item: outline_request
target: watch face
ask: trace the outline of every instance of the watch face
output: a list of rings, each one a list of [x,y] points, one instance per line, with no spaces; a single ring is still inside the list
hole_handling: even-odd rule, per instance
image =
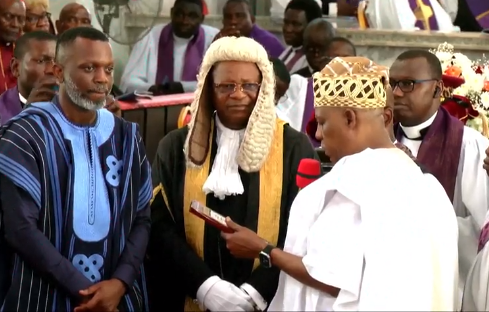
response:
[[[260,263],[260,265],[266,268],[271,268],[271,264],[270,257],[268,254],[262,252],[259,257]]]

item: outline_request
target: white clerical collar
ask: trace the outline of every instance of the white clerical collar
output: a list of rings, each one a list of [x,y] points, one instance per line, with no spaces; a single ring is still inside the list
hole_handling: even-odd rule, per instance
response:
[[[302,48],[302,46],[296,47],[292,47],[291,45],[291,49],[295,52],[297,52],[301,50]]]
[[[185,38],[177,37],[174,33],[173,35],[174,41],[177,43],[186,43],[190,42],[193,38],[195,36],[191,36],[190,38]]]
[[[24,98],[19,92],[19,98],[21,102],[21,103],[25,105],[27,101],[26,98]]]
[[[421,131],[426,128],[430,126],[433,122],[437,114],[437,112],[435,112],[435,114],[427,120],[420,124],[415,126],[408,127],[401,124],[400,125],[403,131],[405,136],[409,139],[416,139],[422,137]]]
[[[216,113],[215,117],[217,148],[217,152],[213,163],[211,172],[203,186],[203,191],[207,194],[214,193],[214,196],[222,200],[227,196],[244,194],[244,189],[239,172],[239,167],[237,160],[240,147],[246,129],[238,130],[232,130],[225,127],[221,122]]]

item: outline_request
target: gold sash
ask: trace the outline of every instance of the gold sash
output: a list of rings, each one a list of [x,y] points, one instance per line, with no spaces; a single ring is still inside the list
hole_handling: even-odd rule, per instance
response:
[[[275,132],[270,153],[266,162],[260,171],[259,210],[257,234],[272,244],[276,245],[278,240],[281,211],[282,183],[283,171],[283,135],[285,122],[281,120],[277,119]],[[204,253],[204,234],[205,222],[201,219],[190,213],[189,209],[191,200],[196,200],[204,204],[206,203],[206,195],[202,190],[204,184],[208,176],[210,165],[210,160],[211,150],[209,149],[204,165],[200,168],[187,168],[185,177],[184,192],[184,222],[187,242],[196,253],[203,259]],[[200,311],[199,307],[189,296],[186,301],[184,311]],[[214,124],[212,124],[209,146],[212,146]],[[259,266],[259,260],[255,258],[254,269]]]

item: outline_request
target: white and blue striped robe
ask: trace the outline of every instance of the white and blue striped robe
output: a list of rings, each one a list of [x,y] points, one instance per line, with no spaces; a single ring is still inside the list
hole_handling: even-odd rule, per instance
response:
[[[79,291],[103,280],[117,278],[126,284],[127,290],[118,307],[119,311],[148,311],[143,264],[150,228],[149,202],[152,196],[151,174],[144,147],[136,124],[125,121],[104,109],[97,111],[97,120],[94,125],[84,127],[72,124],[64,116],[55,97],[54,103],[35,103],[0,129],[0,198],[2,218],[0,249],[0,300],[3,311],[72,311],[80,302]]]

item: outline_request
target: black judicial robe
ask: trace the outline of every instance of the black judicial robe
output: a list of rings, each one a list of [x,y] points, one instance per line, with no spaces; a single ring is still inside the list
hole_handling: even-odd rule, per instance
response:
[[[211,226],[205,225],[203,241],[205,247],[203,251],[204,262],[186,241],[184,214],[190,207],[184,207],[184,200],[186,169],[186,162],[183,150],[189,127],[185,127],[171,132],[160,141],[152,172],[153,184],[156,188],[160,183],[164,192],[157,192],[152,203],[152,232],[148,249],[147,266],[146,270],[149,293],[150,310],[155,312],[164,311],[183,311],[186,297],[194,299],[201,284],[210,277],[216,275],[238,286],[246,282],[254,287],[269,304],[272,300],[278,285],[279,269],[275,268],[267,269],[259,266],[253,271],[254,260],[235,259],[228,251],[219,231]],[[302,158],[318,158],[306,135],[296,131],[286,123],[283,127],[283,175],[274,177],[269,183],[282,183],[282,191],[280,205],[280,217],[277,246],[283,247],[286,234],[290,207],[298,191],[295,181],[298,165]],[[205,205],[225,216],[230,216],[234,221],[257,232],[260,193],[260,172],[248,173],[239,170],[244,189],[244,195],[230,196],[221,201],[212,194],[207,195]],[[211,169],[217,150],[216,138],[213,134],[210,162]]]

